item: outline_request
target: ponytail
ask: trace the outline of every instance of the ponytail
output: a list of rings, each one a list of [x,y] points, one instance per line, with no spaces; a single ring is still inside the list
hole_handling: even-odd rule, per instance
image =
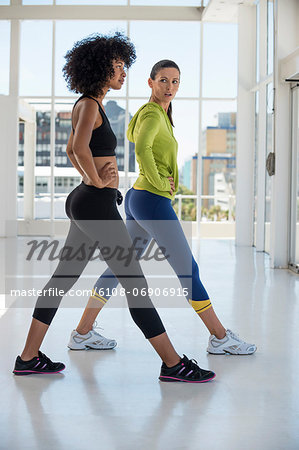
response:
[[[168,117],[172,126],[174,127],[172,116],[172,103],[170,102],[167,112]]]

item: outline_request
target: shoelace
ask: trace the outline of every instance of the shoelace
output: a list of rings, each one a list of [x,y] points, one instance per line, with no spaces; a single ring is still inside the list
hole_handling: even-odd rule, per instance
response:
[[[98,327],[97,321],[94,321],[93,326],[92,328],[95,334],[101,337],[103,337],[101,334],[94,330],[98,329],[103,330],[103,328],[99,326]]]
[[[97,321],[95,320],[93,324],[92,329],[99,329],[103,330],[103,328],[99,326],[98,325]]]
[[[239,337],[239,335],[234,333],[230,330],[230,336],[239,342],[243,342]]]
[[[50,368],[52,368],[54,365],[54,363],[44,354],[40,351],[39,358],[40,356],[40,360],[41,358],[45,364],[46,363],[49,367]]]
[[[198,365],[198,363],[195,359],[191,359],[185,364],[186,370],[191,371],[189,370],[193,370],[193,373],[197,373],[201,370],[200,369]]]

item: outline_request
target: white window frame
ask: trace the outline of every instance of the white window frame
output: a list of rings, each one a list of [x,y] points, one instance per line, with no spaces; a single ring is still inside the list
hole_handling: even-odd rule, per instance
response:
[[[18,234],[49,234],[54,235],[62,222],[68,223],[54,218],[54,175],[55,153],[55,101],[66,98],[62,96],[55,96],[55,67],[56,33],[56,20],[92,20],[96,17],[101,17],[101,20],[127,20],[127,33],[130,37],[130,21],[143,20],[169,21],[200,21],[200,76],[199,97],[178,97],[175,102],[187,100],[198,101],[199,115],[198,156],[202,154],[201,144],[202,140],[202,102],[209,100],[223,102],[236,101],[236,97],[211,98],[202,96],[203,89],[202,85],[203,81],[203,46],[204,42],[202,17],[203,7],[196,7],[130,6],[130,0],[127,1],[127,6],[119,6],[67,5],[57,7],[54,0],[53,5],[29,6],[23,6],[21,0],[11,0],[10,6],[0,6],[1,19],[13,21],[16,28],[12,27],[11,40],[11,47],[15,48],[13,57],[14,61],[19,61],[20,49],[14,43],[20,41],[20,20],[52,20],[52,73],[51,96],[19,96],[17,90],[17,97],[19,102],[27,98],[38,100],[42,99],[49,100],[51,107],[50,167],[51,175],[51,210],[50,219],[40,220],[34,218],[34,187],[34,173],[35,155],[28,156],[26,176],[24,178],[24,197],[30,192],[33,197],[24,204],[24,219],[18,219]],[[201,157],[197,157],[197,219],[194,230],[197,234],[200,224],[202,196],[201,190],[202,168]],[[126,96],[113,97],[114,101],[125,100],[126,104],[125,127],[129,125],[129,100],[140,100],[144,97],[129,96],[129,82],[126,82]],[[128,169],[129,165],[129,142],[125,140],[124,162],[125,176],[125,189],[129,187]],[[10,64],[11,77],[15,79],[14,86],[19,85],[19,76],[18,65]],[[230,223],[229,236],[234,237],[234,223]],[[77,97],[71,96],[67,100],[73,100]],[[205,224],[205,228],[209,225]]]

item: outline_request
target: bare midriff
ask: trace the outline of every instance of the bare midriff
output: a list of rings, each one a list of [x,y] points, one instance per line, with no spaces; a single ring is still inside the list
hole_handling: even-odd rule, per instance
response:
[[[93,157],[95,165],[99,175],[100,177],[100,172],[103,167],[109,162],[112,162],[116,170],[117,175],[115,179],[109,183],[106,187],[112,188],[116,188],[117,190],[119,183],[119,177],[117,164],[116,160],[116,156],[103,156],[99,157]],[[84,174],[83,178],[83,182],[88,185],[92,184]]]

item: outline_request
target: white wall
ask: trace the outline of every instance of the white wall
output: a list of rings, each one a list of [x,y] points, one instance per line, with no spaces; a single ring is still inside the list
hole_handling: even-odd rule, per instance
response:
[[[288,265],[288,242],[290,223],[289,224],[290,208],[290,186],[291,172],[290,167],[291,145],[291,121],[290,84],[281,81],[279,77],[279,63],[296,49],[298,38],[299,9],[297,0],[277,0],[277,36],[276,57],[274,63],[274,70],[276,71],[275,84],[275,136],[276,168],[272,183],[271,228],[271,239],[270,248],[271,266],[275,268],[286,268]]]

